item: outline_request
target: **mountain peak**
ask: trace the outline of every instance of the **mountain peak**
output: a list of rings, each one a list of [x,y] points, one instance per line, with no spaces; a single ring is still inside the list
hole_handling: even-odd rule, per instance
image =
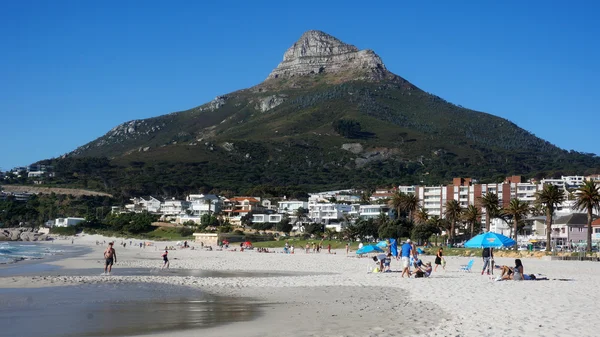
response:
[[[360,50],[355,46],[348,44],[326,33],[316,30],[308,30],[285,52],[283,60],[269,75],[268,79],[288,78],[300,76],[308,76],[318,74],[333,74],[348,73],[352,74],[352,79],[379,80],[391,75],[386,69],[380,57],[371,50]]]

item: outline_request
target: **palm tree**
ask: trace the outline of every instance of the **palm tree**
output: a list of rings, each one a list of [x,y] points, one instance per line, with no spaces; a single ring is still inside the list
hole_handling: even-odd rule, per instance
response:
[[[418,197],[414,194],[405,194],[403,202],[403,208],[409,215],[409,219],[414,222],[414,212],[418,210],[420,203],[420,201]]]
[[[565,198],[563,193],[559,190],[557,186],[548,184],[543,187],[542,191],[537,192],[536,195],[537,202],[545,206],[546,210],[546,233],[547,239],[546,250],[548,253],[551,249],[551,245],[552,219],[556,207],[563,202]]]
[[[482,208],[486,209],[486,231],[489,232],[490,230],[490,223],[491,219],[499,217],[500,212],[498,195],[492,192],[489,192],[479,199]]]
[[[530,207],[528,203],[517,199],[511,199],[509,205],[502,210],[503,215],[512,217],[514,229],[513,228],[515,242],[517,241],[518,229],[521,223],[523,218],[530,212]]]
[[[294,214],[296,217],[297,218],[296,223],[298,222],[302,222],[303,218],[304,219],[306,211],[303,207],[298,207],[295,212]]]
[[[208,206],[208,214],[210,218],[211,215],[211,207],[213,204],[213,200],[209,198],[206,198],[205,200],[205,204],[209,205]]]
[[[577,189],[575,193],[575,202],[572,209],[579,210],[587,210],[587,252],[591,252],[592,248],[592,221],[593,209],[600,210],[600,186],[595,182],[591,180],[586,180],[584,184]]]
[[[388,205],[395,210],[397,214],[397,218],[401,218],[400,217],[404,210],[405,199],[407,195],[401,192],[398,192],[393,195],[393,197],[388,201]]]
[[[445,205],[445,209],[444,214],[445,218],[451,223],[449,238],[453,240],[455,233],[456,222],[460,219],[461,212],[462,214],[462,209],[460,205],[456,200],[452,199],[447,201]]]
[[[474,235],[474,227],[477,222],[478,222],[480,217],[481,217],[481,213],[477,207],[473,205],[469,205],[464,211],[463,214],[463,218],[470,226],[470,236],[473,237]]]
[[[415,213],[415,219],[416,223],[421,224],[425,223],[429,219],[429,215],[426,209],[422,207]]]

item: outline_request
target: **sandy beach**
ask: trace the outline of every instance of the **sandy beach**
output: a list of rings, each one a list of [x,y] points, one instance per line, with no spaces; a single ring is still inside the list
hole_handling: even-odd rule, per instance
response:
[[[468,262],[469,258],[448,257],[446,268],[425,279],[401,278],[399,273],[367,273],[374,265],[371,259],[346,256],[345,252],[309,254],[297,250],[296,254],[219,251],[180,249],[169,251],[170,270],[160,270],[162,248],[176,244],[161,242],[157,247],[141,248],[127,244],[126,248],[119,246],[121,239],[115,239],[118,261],[111,276],[101,276],[104,245],[96,246],[96,240],[107,242],[111,239],[92,236],[85,236],[74,240],[76,245],[89,248],[83,255],[47,262],[58,268],[36,273],[0,277],[0,288],[33,288],[50,287],[143,284],[190,287],[215,295],[248,300],[249,305],[259,308],[260,315],[256,318],[200,329],[176,330],[156,333],[136,332],[131,335],[174,336],[256,336],[412,336],[418,335],[431,336],[596,336],[595,324],[586,313],[595,307],[599,297],[594,290],[600,279],[600,262],[552,261],[536,259],[523,259],[525,273],[540,273],[551,279],[547,281],[495,281],[486,275],[481,276],[482,258],[475,257],[473,272],[460,272],[459,266]],[[497,258],[496,264],[513,265],[513,259]],[[400,271],[400,263],[394,259],[391,270]],[[422,256],[423,261],[433,261],[434,257]],[[55,244],[71,244],[69,240]]]

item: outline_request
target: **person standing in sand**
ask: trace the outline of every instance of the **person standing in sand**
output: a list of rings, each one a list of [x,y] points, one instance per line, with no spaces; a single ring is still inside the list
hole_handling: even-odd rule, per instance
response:
[[[410,239],[406,239],[408,240],[401,246],[401,251],[403,270],[401,276],[403,278],[405,274],[409,277],[411,276],[409,266],[410,258],[413,248]]]
[[[349,245],[350,244],[346,243],[346,255],[349,255]]]
[[[165,249],[165,250],[163,254],[162,253],[163,262],[164,262],[162,267],[161,269],[169,268],[168,251],[166,246]]]
[[[437,269],[439,265],[442,265],[442,267],[445,271],[445,266],[441,264],[444,259],[443,256],[443,249],[441,246],[438,250],[435,260],[435,267],[434,271],[438,272],[437,271]]]
[[[107,248],[104,252],[105,263],[104,272],[102,275],[111,275],[111,272],[113,264],[117,262],[117,258],[115,249],[113,247],[113,242],[110,242],[108,247]]]
[[[489,260],[493,260],[493,248],[483,248],[482,252],[483,264],[483,268],[481,274],[482,276],[486,270],[487,268],[487,275],[490,275],[490,270],[492,266]]]

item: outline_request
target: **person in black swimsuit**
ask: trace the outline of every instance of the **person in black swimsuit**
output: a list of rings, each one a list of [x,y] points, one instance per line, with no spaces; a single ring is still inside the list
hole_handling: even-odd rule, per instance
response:
[[[437,253],[434,263],[435,263],[435,267],[434,271],[437,271],[438,266],[441,265],[445,270],[445,266],[442,265],[443,255],[443,248],[440,247]]]
[[[162,255],[164,263],[162,267],[162,269],[167,268],[167,269],[169,268],[168,251],[165,246],[165,251]]]

